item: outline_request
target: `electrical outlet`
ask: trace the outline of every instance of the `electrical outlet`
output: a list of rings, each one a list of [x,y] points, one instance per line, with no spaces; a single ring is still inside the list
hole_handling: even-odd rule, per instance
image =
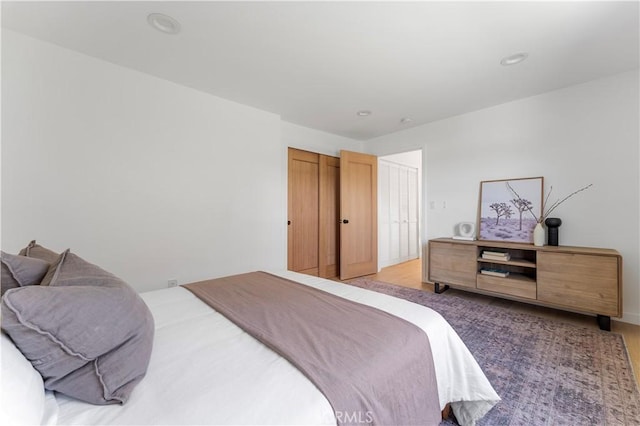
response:
[[[169,280],[168,281],[168,287],[175,287],[179,284],[178,283],[177,279],[171,279]]]

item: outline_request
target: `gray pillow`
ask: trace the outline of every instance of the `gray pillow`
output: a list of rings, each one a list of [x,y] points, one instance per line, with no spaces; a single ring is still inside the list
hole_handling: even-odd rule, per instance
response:
[[[32,240],[28,245],[19,252],[19,255],[34,258],[36,258],[47,261],[49,263],[53,263],[57,259],[59,255],[55,252],[44,247],[36,243],[36,240]]]
[[[1,286],[1,294],[4,295],[5,291],[9,289],[21,286],[35,285],[40,283],[51,265],[47,262],[39,259],[13,255],[4,252],[0,252],[2,265]]]
[[[41,286],[48,286],[55,280],[56,280],[60,270],[61,270],[60,265],[65,260],[66,256],[70,251],[69,248],[59,255],[57,255],[55,260],[51,263],[46,272],[40,283]]]
[[[1,269],[0,284],[0,295],[4,295],[6,291],[20,286],[17,280],[13,276],[10,271],[8,267],[2,261]]]
[[[42,375],[46,389],[53,390],[87,402],[100,405],[126,402],[135,386],[145,375],[152,350],[154,327],[153,319],[149,310],[138,294],[120,279],[70,252],[66,254],[57,267],[49,286],[20,287],[6,293],[2,301],[2,327],[25,356]]]

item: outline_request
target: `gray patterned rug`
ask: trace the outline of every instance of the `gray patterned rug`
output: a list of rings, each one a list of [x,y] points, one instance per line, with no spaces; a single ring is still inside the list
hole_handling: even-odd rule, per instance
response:
[[[438,312],[452,325],[475,357],[502,400],[477,424],[489,425],[640,425],[640,395],[622,336],[618,334],[592,329],[473,301],[451,291],[438,294],[361,278],[350,281],[352,285],[399,297],[432,308]],[[442,425],[455,425],[454,419],[447,419]]]

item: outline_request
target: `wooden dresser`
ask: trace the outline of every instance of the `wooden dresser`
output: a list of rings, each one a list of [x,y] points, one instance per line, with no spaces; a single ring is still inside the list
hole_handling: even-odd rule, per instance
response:
[[[428,244],[427,278],[434,284],[436,293],[440,293],[450,287],[565,310],[596,315],[601,329],[610,330],[610,317],[622,317],[622,257],[617,251],[608,249],[560,246],[545,246],[539,247],[528,244],[485,241],[465,241],[446,238],[432,239]],[[504,254],[504,259],[494,256],[488,260],[491,252]]]

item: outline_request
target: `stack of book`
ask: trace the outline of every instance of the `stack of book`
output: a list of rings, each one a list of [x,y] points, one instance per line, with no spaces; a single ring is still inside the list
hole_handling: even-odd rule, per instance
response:
[[[490,260],[505,261],[509,261],[511,257],[509,253],[490,251],[484,250],[482,253],[482,259]]]
[[[494,269],[492,269],[484,268],[480,270],[480,273],[486,275],[498,277],[504,277],[502,278],[509,276],[509,271]]]

